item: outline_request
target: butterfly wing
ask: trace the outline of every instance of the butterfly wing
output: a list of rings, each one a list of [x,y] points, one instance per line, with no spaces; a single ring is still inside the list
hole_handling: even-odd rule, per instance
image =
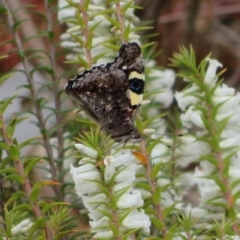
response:
[[[116,57],[114,61],[105,65],[96,66],[89,70],[85,71],[81,74],[70,80],[65,87],[65,92],[76,101],[84,112],[100,124],[101,128],[108,134],[109,134],[117,141],[128,141],[129,139],[133,139],[137,141],[141,138],[140,134],[134,125],[136,115],[140,108],[144,89],[144,69],[142,56],[140,47],[135,43],[128,43],[121,46],[118,57]]]

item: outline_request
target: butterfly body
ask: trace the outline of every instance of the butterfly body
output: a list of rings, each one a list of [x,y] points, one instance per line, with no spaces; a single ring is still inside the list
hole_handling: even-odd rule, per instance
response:
[[[140,109],[144,87],[144,69],[142,56],[140,47],[135,43],[122,44],[118,54],[114,61],[105,65],[96,66],[89,70],[85,71],[81,74],[77,75],[74,79],[69,80],[65,88],[65,92],[76,101],[81,109],[101,126],[104,131],[117,141],[125,141],[132,140],[139,141],[141,136],[134,124],[137,113]]]

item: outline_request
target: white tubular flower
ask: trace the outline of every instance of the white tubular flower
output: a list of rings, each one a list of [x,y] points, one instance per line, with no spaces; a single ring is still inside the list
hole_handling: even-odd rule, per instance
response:
[[[184,240],[188,238],[188,236],[185,232],[181,232],[176,235],[178,236],[175,236],[171,239],[174,240]],[[191,239],[196,239],[195,235],[194,237],[191,237]]]
[[[18,235],[23,232],[25,232],[29,230],[33,224],[34,223],[29,220],[31,219],[27,219],[25,220],[24,220],[12,228],[11,231],[12,235],[16,236],[17,235]]]
[[[240,237],[235,235],[236,236],[224,235],[223,238],[220,239],[233,240],[240,240]],[[216,238],[216,240],[221,240],[218,238]]]
[[[198,159],[203,155],[206,155],[210,153],[210,146],[206,143],[199,141],[195,140],[197,139],[191,136],[184,136],[180,138],[180,140],[178,148],[176,148],[175,153],[178,160],[176,164],[176,166],[179,166],[183,168],[187,167],[190,164],[194,162]]]
[[[71,165],[70,169],[70,173],[72,174],[73,179],[75,183],[75,188],[77,193],[79,197],[81,197],[86,194],[91,194],[96,193],[99,189],[98,185],[94,182],[91,180],[100,180],[100,174],[96,167],[92,164],[86,164],[76,168],[75,167]],[[91,166],[88,165],[92,165],[94,169],[91,171],[84,172],[84,170],[82,170]]]
[[[185,111],[188,106],[195,104],[200,100],[195,96],[193,95],[195,94],[202,95],[200,94],[199,93],[199,88],[196,84],[192,84],[192,86],[181,92],[177,92],[175,93],[175,97],[178,103],[179,108],[183,111]]]
[[[109,224],[115,224],[116,228],[120,230],[120,235],[132,229],[141,228],[145,232],[149,233],[151,224],[148,216],[140,208],[144,205],[140,191],[133,188],[137,168],[135,162],[135,157],[132,155],[130,150],[125,150],[120,152],[119,152],[113,156],[106,157],[103,161],[105,169],[103,174],[96,166],[96,160],[92,159],[91,161],[84,160],[85,163],[76,168],[71,166],[71,172],[75,185],[76,192],[82,199],[84,205],[89,212],[91,230],[94,234],[94,239],[109,238],[114,238],[114,234],[111,230]],[[97,156],[97,152],[81,144],[76,146],[82,151],[83,151],[90,156]],[[121,223],[117,219],[123,213],[125,214],[126,209],[130,209],[129,213]],[[108,189],[110,196],[104,192],[101,191],[99,184]],[[115,201],[117,209],[111,209],[111,201]],[[102,213],[109,213],[109,215],[104,214]]]
[[[222,64],[216,60],[214,59],[206,59],[209,61],[209,65],[205,76],[204,81],[205,85],[212,87],[217,81],[218,80],[216,75],[217,69],[218,67],[222,67]]]
[[[132,210],[124,220],[122,224],[122,226],[126,229],[134,229],[141,228],[144,232],[149,233],[150,233],[150,229],[151,223],[149,217],[145,214],[143,210],[139,211],[135,210]]]
[[[92,237],[95,239],[111,239],[113,236],[113,232],[110,230],[101,230],[97,231],[98,230],[94,231],[97,233]]]
[[[210,170],[207,167],[202,169],[197,168],[196,167],[195,172],[193,175],[197,184],[198,188],[201,198],[201,202],[205,202],[217,196],[221,195],[221,192],[219,187],[214,180],[205,178],[203,178],[209,175]],[[210,164],[206,164],[209,166],[210,167]],[[213,169],[213,167],[211,167],[212,171]],[[219,199],[218,200],[219,202]]]
[[[239,122],[240,116],[240,102],[239,95],[234,95],[235,90],[231,88],[228,88],[224,85],[216,89],[212,98],[214,105],[223,104],[219,107],[216,118],[219,121],[226,118],[230,118],[227,125],[231,125],[231,127],[238,125],[239,127],[240,123],[240,120]]]
[[[185,209],[185,213],[186,215],[190,215],[191,213],[191,217],[196,218],[204,218],[209,212],[205,209],[204,209],[197,207],[191,207],[189,204]]]
[[[174,98],[172,89],[171,89],[175,81],[175,73],[172,69],[168,69],[164,70],[153,69],[149,74],[149,77],[154,79],[151,82],[149,88],[151,90],[157,90],[162,91],[154,95],[155,101],[161,104],[162,104],[163,108],[166,108],[170,106],[173,101]],[[152,62],[151,61],[149,65],[153,65],[153,60]]]
[[[185,128],[190,128],[194,126],[201,127],[199,128],[205,129],[204,123],[203,122],[201,118],[201,112],[197,110],[195,110],[193,106],[192,106],[188,108],[188,109],[185,113],[180,116],[183,126],[187,127]]]
[[[163,143],[159,143],[161,144],[157,144],[154,148],[151,153],[151,159],[153,160],[151,160],[153,164],[157,164],[161,162],[166,162],[170,161],[171,157],[170,151],[171,151],[169,147],[167,146],[167,142],[165,146]],[[162,142],[165,142],[163,137],[163,141],[161,138]],[[170,144],[169,144],[170,146],[172,145]]]
[[[122,195],[122,196],[117,203],[118,208],[120,209],[124,209],[132,207],[141,207],[143,206],[143,202],[140,191],[138,190],[132,190],[132,192],[130,193],[126,193]]]
[[[166,89],[161,93],[156,94],[156,99],[155,97],[156,102],[160,103],[161,104],[163,108],[167,108],[172,104],[174,97],[172,89],[168,88]]]
[[[75,147],[81,152],[82,152],[92,158],[96,158],[97,156],[97,151],[82,144],[75,144]]]

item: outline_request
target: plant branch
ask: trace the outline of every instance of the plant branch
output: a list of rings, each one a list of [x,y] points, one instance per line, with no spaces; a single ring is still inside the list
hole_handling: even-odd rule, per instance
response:
[[[156,190],[156,185],[155,181],[151,179],[151,174],[152,168],[150,159],[147,156],[146,149],[146,145],[144,140],[142,140],[140,144],[141,146],[141,148],[142,154],[148,158],[146,167],[144,168],[146,169],[145,174],[146,177],[148,182],[151,189],[151,196],[152,194],[152,197]],[[160,203],[156,204],[153,203],[157,219],[159,219],[162,223],[162,231],[163,239],[166,239],[167,235],[167,230],[164,219],[163,214],[162,207],[161,209]]]
[[[85,52],[87,61],[91,67],[93,63],[92,61],[92,58],[90,49],[88,49],[87,44],[91,39],[90,38],[88,26],[88,21],[89,21],[88,17],[88,13],[85,11],[84,6],[85,0],[80,0],[80,4],[82,9],[82,15],[85,25],[84,30],[83,28],[83,32],[85,40]]]
[[[54,36],[52,37],[48,36],[49,50],[49,56],[51,64],[53,71],[53,73],[51,77],[54,97],[55,110],[57,129],[56,131],[58,143],[57,149],[58,153],[58,159],[61,163],[63,161],[61,161],[64,157],[64,149],[63,130],[62,125],[63,125],[62,121],[61,108],[60,94],[59,83],[59,77],[57,74],[57,67],[55,59],[56,51],[56,45],[54,41]],[[48,32],[49,34],[53,34],[53,27],[52,14],[50,6],[48,4],[49,0],[45,0],[45,9],[46,13],[47,25]],[[62,171],[62,164],[60,164],[59,167],[59,171]]]
[[[12,29],[12,27],[14,23],[13,17],[11,12],[6,1],[7,0],[2,0],[3,6],[7,9],[8,17],[8,23],[10,28],[17,47],[18,52],[21,53],[21,58],[25,74],[27,78],[27,80],[30,86],[30,90],[32,98],[36,112],[36,114],[39,124],[43,138],[44,146],[47,152],[47,153],[49,160],[50,168],[53,180],[57,182],[58,181],[56,168],[54,163],[54,159],[50,142],[47,132],[44,119],[43,114],[41,107],[38,103],[38,98],[34,80],[31,73],[30,72],[30,67],[21,41],[19,36],[17,32]],[[61,200],[61,194],[60,189],[59,187],[55,187],[55,190],[57,195]]]
[[[32,190],[32,188],[30,184],[29,178],[25,175],[24,170],[23,164],[20,159],[13,159],[15,166],[16,169],[19,175],[22,177],[23,181],[23,188],[30,203],[36,220],[42,217],[42,214],[37,202],[35,202],[31,201],[30,197]],[[13,142],[12,141],[7,135],[5,126],[3,122],[3,117],[4,116],[0,115],[0,122],[2,123],[1,132],[3,141],[10,147],[11,146],[13,146]],[[45,224],[44,231],[45,229],[46,238],[47,240],[51,240],[52,238],[51,230],[47,224]],[[9,152],[7,151],[8,156],[9,156]]]
[[[119,21],[121,25],[121,30],[120,28],[121,34],[121,39],[124,43],[125,42],[124,35],[125,28],[123,14],[122,16],[121,9],[120,1],[117,1],[116,6],[116,10],[117,18]]]

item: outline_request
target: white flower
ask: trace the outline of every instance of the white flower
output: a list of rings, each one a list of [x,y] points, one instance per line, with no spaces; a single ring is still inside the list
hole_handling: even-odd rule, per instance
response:
[[[209,65],[207,71],[205,75],[204,82],[206,85],[211,87],[215,84],[217,80],[216,73],[218,67],[222,67],[222,64],[216,60],[214,59],[206,59],[209,61]]]
[[[113,232],[110,230],[101,230],[97,231],[97,230],[94,232],[98,232],[92,237],[95,239],[111,239],[113,236]]]
[[[196,218],[203,218],[210,212],[205,209],[198,207],[191,207],[191,205],[188,205],[185,209],[185,214],[187,215],[191,214],[191,217]]]
[[[151,223],[149,217],[145,214],[143,210],[140,211],[134,210],[130,212],[125,219],[124,219],[122,224],[124,228],[129,229],[143,228],[142,229],[143,231],[147,233],[150,233],[150,229]]]
[[[214,96],[217,97],[227,96],[231,97],[235,95],[234,94],[236,90],[233,88],[228,87],[226,84],[223,84],[217,88],[214,92]]]
[[[168,108],[172,103],[174,98],[173,96],[173,92],[172,89],[168,89],[168,88],[166,89],[161,93],[156,94],[155,101],[161,104],[162,104],[163,109],[164,108]]]
[[[196,167],[195,172],[193,175],[197,184],[199,192],[201,197],[201,201],[204,202],[205,202],[215,197],[220,195],[220,189],[219,187],[214,180],[205,178],[203,177],[207,177],[210,173],[211,170],[210,170],[206,168],[202,169],[197,168]],[[213,166],[212,168],[212,172],[214,170]],[[216,200],[219,201],[220,201],[220,199]],[[210,167],[209,163],[208,166]],[[206,163],[208,163],[207,161]]]
[[[174,240],[183,240],[188,239],[188,237],[186,233],[187,232],[181,232],[177,234],[179,236],[175,236],[171,239]],[[194,236],[192,237],[191,235],[190,239],[196,239],[196,237]]]
[[[192,126],[196,126],[201,128],[204,129],[205,129],[205,127],[201,117],[201,112],[199,110],[195,110],[193,106],[192,106],[187,109],[187,111],[183,114],[181,114],[181,118],[180,116],[183,126],[185,126],[187,128],[191,128]]]
[[[95,192],[100,189],[99,188],[98,185],[94,182],[91,180],[100,180],[100,174],[95,165],[91,164],[87,164],[76,168],[72,165],[70,167],[70,172],[72,175],[73,179],[75,183],[75,188],[77,193],[80,197],[86,194],[94,193]],[[89,169],[93,168],[92,169],[92,170]],[[87,170],[86,171],[86,172],[83,171]]]
[[[200,96],[201,96],[201,93],[199,93],[199,88],[196,84],[192,84],[192,86],[181,92],[177,92],[175,93],[175,97],[178,103],[179,108],[183,111],[187,110],[186,109],[189,105],[193,105],[199,102],[199,99],[195,96],[196,94]]]
[[[132,207],[142,207],[143,205],[143,201],[141,197],[141,194],[139,190],[132,190],[132,192],[131,193],[127,193],[123,194],[117,203],[117,207],[120,209],[124,209]]]
[[[152,81],[151,84],[150,88],[155,90],[157,89],[161,89],[162,87],[167,88],[171,88],[173,85],[175,81],[175,72],[171,69],[157,70],[159,69],[154,69],[149,73],[149,77],[152,78],[154,78],[155,81]],[[156,63],[152,64],[154,62],[150,62],[150,65],[156,65]],[[148,64],[147,66],[149,66]]]
[[[164,109],[170,106],[173,101],[173,94],[172,89],[171,89],[175,81],[175,73],[173,70],[169,69],[162,70],[154,69],[149,73],[149,77],[154,79],[155,80],[151,81],[149,88],[152,90],[159,90],[160,92],[155,95],[154,94],[155,100],[155,101],[161,103]],[[150,62],[150,66],[152,63],[153,62]]]
[[[204,142],[203,142],[196,140],[196,138],[187,135],[180,138],[179,145],[176,149],[175,152],[177,159],[178,159],[176,165],[184,168],[188,166],[190,164],[198,160],[201,156],[206,155],[210,153],[210,146]]]
[[[90,157],[92,158],[96,158],[97,156],[97,151],[82,144],[75,144],[75,146],[79,151],[84,153]]]
[[[171,149],[167,146],[167,142],[165,146],[163,143],[158,143],[160,144],[157,144],[154,148],[151,153],[151,160],[153,164],[157,164],[161,162],[165,162],[170,161],[171,157],[170,153]],[[164,139],[162,140],[161,141],[165,143]]]
[[[26,219],[22,221],[11,229],[11,231],[12,235],[16,235],[15,236],[21,233],[21,232],[25,232],[29,230],[33,224],[32,220],[31,222],[30,219]]]
[[[224,239],[229,240],[240,240],[240,237],[238,236],[236,236],[224,235],[223,238],[220,239],[223,239],[226,240]],[[216,240],[219,240],[219,238],[216,238]]]
[[[84,205],[88,210],[88,211],[92,211],[98,207],[101,202],[106,202],[107,200],[107,196],[105,194],[101,193],[97,194],[89,196],[82,196],[82,198]]]

